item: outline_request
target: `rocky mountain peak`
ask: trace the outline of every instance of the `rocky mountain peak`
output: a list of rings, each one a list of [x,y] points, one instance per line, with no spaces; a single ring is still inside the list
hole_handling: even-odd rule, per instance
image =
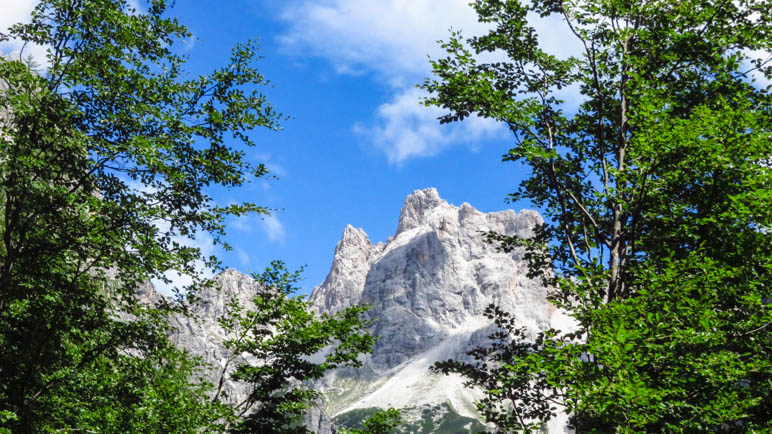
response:
[[[384,244],[372,245],[361,230],[347,227],[337,247],[331,270],[324,283],[315,289],[309,301],[317,312],[334,312],[355,304],[369,304],[371,308],[368,314],[375,321],[370,331],[378,338],[372,355],[365,357],[363,369],[356,372],[342,371],[328,376],[319,386],[325,397],[329,414],[335,416],[359,409],[388,406],[418,408],[446,403],[464,417],[477,417],[473,402],[475,394],[464,388],[461,377],[447,377],[430,373],[429,368],[435,361],[461,357],[471,348],[485,340],[491,329],[491,320],[485,317],[485,308],[492,303],[509,312],[533,335],[551,326],[555,312],[546,299],[546,291],[540,283],[527,277],[528,267],[521,250],[504,253],[487,243],[481,233],[491,231],[511,236],[530,237],[535,226],[543,222],[538,212],[526,210],[483,213],[466,203],[456,207],[442,199],[435,188],[414,191],[406,199],[401,211],[395,235]]]
[[[338,250],[349,248],[353,246],[360,247],[369,248],[372,244],[364,230],[360,228],[356,228],[349,224],[346,227],[343,232],[342,238],[336,247],[336,255],[346,253]]]
[[[448,203],[440,198],[438,191],[434,188],[429,188],[422,190],[417,190],[407,196],[401,211],[397,230],[397,234],[415,228],[425,223],[426,219],[435,208],[442,207],[451,207]]]
[[[364,230],[348,225],[343,232],[341,240],[337,243],[330,271],[322,284],[315,288],[310,298],[312,308],[318,312],[334,313],[344,308],[358,303],[368,270],[373,260],[383,249],[383,244],[373,245]]]

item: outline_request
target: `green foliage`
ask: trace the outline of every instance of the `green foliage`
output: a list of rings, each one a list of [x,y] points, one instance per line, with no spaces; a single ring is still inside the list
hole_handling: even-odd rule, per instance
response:
[[[336,415],[333,419],[335,426],[342,429],[361,428],[363,427],[362,422],[381,410],[379,407],[371,407],[369,408],[359,408],[351,410],[341,414]]]
[[[532,172],[510,199],[527,199],[542,209],[548,220],[529,241],[488,233],[502,250],[524,249],[531,273],[553,289],[551,299],[577,321],[578,331],[568,334],[550,330],[529,342],[506,314],[493,307],[488,311],[501,328],[489,345],[474,351],[475,363],[445,362],[437,370],[461,373],[488,392],[479,409],[504,430],[531,432],[563,405],[580,432],[745,431],[770,428],[770,388],[772,380],[769,289],[772,265],[772,228],[770,93],[750,79],[752,71],[772,79],[772,61],[747,57],[749,52],[772,49],[772,27],[762,17],[772,6],[767,0],[658,2],[603,0],[589,2],[476,0],[473,4],[481,20],[492,25],[489,33],[463,40],[457,32],[443,45],[449,56],[432,62],[436,78],[423,84],[432,95],[426,102],[450,110],[441,122],[459,121],[473,114],[504,122],[513,134],[515,146],[502,158],[528,166]],[[543,51],[526,19],[531,14],[560,16],[585,50],[580,56],[562,59]],[[567,86],[581,91],[578,108],[567,107],[560,95]],[[478,63],[477,53],[506,52],[508,62]]]
[[[143,433],[148,432],[223,432],[224,422],[233,418],[232,409],[209,397],[212,385],[202,380],[193,380],[202,374],[201,363],[169,345],[154,351],[143,358],[120,355],[104,354],[88,367],[74,373],[43,399],[49,406],[45,424],[41,420],[33,425],[37,431],[52,431],[76,429],[97,432]]]
[[[0,410],[0,434],[9,434],[12,432],[8,429],[1,426],[5,425],[11,422],[17,420],[17,418],[15,414],[7,410]]]
[[[217,258],[208,258],[180,241],[205,231],[221,246],[226,216],[268,212],[254,203],[218,206],[207,193],[209,187],[238,187],[250,179],[267,175],[265,166],[249,164],[241,147],[255,145],[249,133],[258,126],[278,130],[281,118],[259,90],[268,83],[256,69],[257,53],[253,42],[235,47],[226,66],[192,79],[183,69],[185,58],[178,54],[177,43],[192,36],[176,19],[166,17],[167,1],[150,0],[144,13],[130,10],[127,0],[41,0],[35,8],[30,23],[14,25],[0,40],[16,39],[49,47],[45,70],[33,71],[28,63],[0,58],[0,349],[0,430],[18,432],[85,430],[104,432],[192,432],[225,429],[233,420],[233,412],[208,395],[210,387],[200,380],[199,362],[169,346],[166,319],[171,311],[183,311],[204,281],[198,272],[197,262],[218,268]],[[273,327],[286,335],[262,336],[248,348],[232,347],[265,356],[265,367],[239,367],[238,377],[255,385],[251,400],[269,409],[273,391],[285,390],[288,404],[274,411],[296,410],[309,394],[305,390],[288,388],[293,379],[313,378],[331,366],[354,362],[357,352],[370,347],[368,338],[351,336],[363,329],[356,309],[316,322],[298,299],[262,293],[256,313],[240,313],[254,322],[252,331]],[[141,306],[135,295],[139,285],[153,278],[163,280],[170,269],[193,277],[185,300],[156,306]],[[319,368],[300,356],[333,340],[341,343]],[[280,370],[264,379],[261,375],[270,365]],[[275,364],[274,356],[289,365]]]
[[[372,350],[374,339],[367,332],[368,323],[360,319],[368,307],[360,306],[348,308],[334,315],[324,314],[319,317],[308,311],[309,304],[298,296],[292,296],[297,290],[295,284],[299,278],[299,272],[289,273],[282,262],[275,261],[265,272],[254,277],[261,285],[253,299],[254,309],[246,309],[235,298],[227,305],[227,314],[219,320],[220,325],[233,337],[223,342],[232,354],[222,372],[239,357],[248,360],[238,365],[231,377],[235,380],[248,383],[250,395],[237,408],[244,417],[232,431],[239,432],[304,433],[308,430],[296,421],[319,394],[307,387],[305,382],[319,379],[329,370],[342,365],[360,367],[359,355]]]
[[[402,433],[431,434],[456,434],[479,433],[487,431],[486,427],[477,419],[460,415],[449,403],[445,402],[441,404],[429,407],[422,408],[421,415],[421,419],[408,423],[403,423],[399,428],[398,432]]]
[[[341,434],[392,434],[403,422],[400,410],[392,408],[387,408],[389,409],[377,411],[360,424],[364,427],[361,429],[351,429],[341,428]]]
[[[420,419],[406,420],[402,415],[401,422],[397,423],[385,432],[423,434],[465,434],[471,432],[486,432],[486,427],[477,419],[460,415],[448,402],[432,406],[424,406],[420,408]],[[367,408],[365,409],[357,409],[338,415],[334,419],[334,424],[347,432],[360,432],[365,427],[364,422],[383,410],[376,408]],[[402,409],[399,414],[403,415],[408,410]],[[385,419],[388,413],[380,416]]]

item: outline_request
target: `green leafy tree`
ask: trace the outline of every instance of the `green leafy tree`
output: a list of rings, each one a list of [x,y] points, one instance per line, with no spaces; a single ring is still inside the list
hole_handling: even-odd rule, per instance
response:
[[[0,42],[12,38],[49,47],[44,71],[34,71],[22,61],[0,58],[0,349],[0,430],[18,432],[89,430],[104,432],[188,432],[225,429],[233,420],[231,410],[219,404],[216,391],[200,380],[200,362],[171,347],[166,336],[168,315],[195,301],[196,288],[206,284],[196,264],[217,268],[219,263],[182,241],[204,231],[222,246],[226,216],[269,212],[251,202],[220,207],[208,193],[210,187],[236,188],[251,179],[268,175],[265,166],[248,163],[242,148],[255,145],[249,133],[258,127],[277,130],[282,119],[260,91],[267,82],[256,68],[256,46],[252,43],[236,46],[226,66],[192,79],[183,69],[185,58],[179,54],[175,44],[192,36],[180,22],[167,16],[167,1],[148,0],[145,13],[132,10],[126,0],[41,0],[35,8],[29,24],[17,24],[0,36]],[[250,400],[268,408],[275,391],[288,389],[289,402],[296,402],[291,380],[317,376],[322,368],[355,361],[355,353],[368,347],[369,338],[352,336],[362,328],[355,309],[337,317],[313,321],[300,301],[281,295],[262,294],[258,312],[245,313],[257,331],[274,325],[282,334],[254,342],[247,351],[283,360],[265,360],[268,366],[299,370],[283,377],[270,372],[269,379],[261,378],[263,366],[239,367],[238,377],[255,385]],[[178,302],[147,306],[137,302],[137,287],[152,278],[163,280],[170,269],[194,277],[189,288],[177,288]],[[342,344],[319,369],[294,352],[300,342],[314,347],[337,338]],[[247,415],[250,422],[263,416]]]
[[[309,304],[300,296],[292,296],[298,289],[295,285],[299,278],[299,272],[289,273],[281,262],[275,260],[264,273],[253,276],[260,285],[252,300],[255,306],[244,306],[234,298],[228,303],[226,315],[217,321],[232,336],[223,343],[232,355],[224,364],[215,399],[221,392],[224,379],[228,376],[247,385],[248,393],[245,401],[235,406],[241,418],[231,427],[231,432],[260,433],[304,433],[309,432],[302,423],[302,416],[319,394],[308,387],[308,382],[319,379],[329,370],[342,365],[360,367],[359,355],[371,351],[375,339],[366,332],[369,323],[360,319],[368,307],[358,306],[345,309],[334,315],[323,314],[319,317],[309,311]],[[238,363],[231,374],[229,368],[233,362]]]
[[[403,422],[402,416],[400,410],[392,408],[389,408],[385,410],[378,411],[362,422],[363,429],[342,429],[341,434],[392,434]]]
[[[528,241],[491,233],[487,235],[504,250],[523,249],[531,264],[530,276],[540,276],[551,290],[551,300],[577,320],[577,332],[545,331],[534,341],[527,341],[505,313],[492,306],[488,313],[502,327],[489,344],[470,354],[476,359],[468,363],[449,361],[436,366],[442,372],[460,372],[487,392],[479,408],[505,431],[534,431],[561,407],[570,414],[572,426],[581,432],[642,432],[749,431],[767,429],[772,423],[772,312],[769,295],[772,282],[772,190],[769,88],[754,82],[754,74],[772,78],[770,58],[749,56],[772,50],[772,27],[766,17],[772,6],[768,0],[716,1],[712,0],[654,1],[601,0],[585,2],[555,1],[477,0],[472,3],[481,21],[492,26],[488,34],[464,39],[456,32],[443,45],[449,56],[432,62],[435,76],[422,86],[432,94],[425,102],[448,109],[441,123],[460,121],[473,114],[503,122],[513,134],[514,146],[502,159],[521,163],[531,171],[510,200],[529,200],[543,210],[547,221]],[[541,49],[528,17],[558,15],[583,50],[578,56],[561,59]],[[577,106],[566,105],[561,96],[567,87],[581,93]],[[481,62],[476,55],[487,52],[508,56],[507,61]]]
[[[211,399],[212,385],[202,378],[205,373],[201,362],[167,343],[162,347],[145,352],[143,358],[124,354],[104,354],[87,367],[75,372],[52,391],[47,399],[52,405],[44,421],[34,422],[34,431],[79,431],[129,433],[164,432],[186,433],[199,432],[223,432],[227,422],[234,419],[234,410],[219,401]]]

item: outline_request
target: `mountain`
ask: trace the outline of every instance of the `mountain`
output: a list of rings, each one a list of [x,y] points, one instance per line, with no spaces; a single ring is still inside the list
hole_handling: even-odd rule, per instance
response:
[[[333,371],[313,386],[322,393],[322,401],[306,415],[305,424],[315,432],[329,434],[336,432],[333,425],[352,427],[379,408],[400,407],[408,420],[402,432],[423,433],[465,433],[485,429],[473,404],[481,393],[463,387],[463,378],[430,373],[429,369],[435,361],[463,358],[468,350],[485,341],[491,330],[491,321],[484,316],[485,307],[494,302],[510,313],[533,335],[549,327],[567,329],[571,323],[546,300],[546,290],[536,281],[526,278],[527,266],[521,250],[503,254],[484,241],[483,232],[491,231],[527,238],[542,220],[536,211],[482,213],[466,203],[456,206],[449,204],[433,188],[414,192],[405,199],[395,234],[383,243],[373,244],[363,230],[347,225],[337,245],[329,274],[310,296],[311,309],[318,313],[332,313],[357,304],[370,304],[371,333],[378,338],[372,355],[363,356],[363,367],[357,370],[346,368]],[[226,270],[215,278],[215,286],[199,293],[201,300],[193,313],[197,320],[181,316],[174,318],[172,341],[213,365],[208,375],[216,383],[229,354],[220,344],[227,336],[216,320],[225,312],[225,301],[234,296],[248,308],[258,284],[249,277],[234,270]],[[241,402],[247,391],[237,383],[225,381],[223,387],[232,403]],[[559,418],[546,427],[553,433],[564,432],[565,420]],[[161,296],[148,286],[141,295],[150,302]]]
[[[481,395],[464,387],[462,378],[429,373],[429,368],[434,362],[451,358],[462,358],[469,349],[483,342],[491,331],[491,321],[484,316],[485,307],[494,302],[510,313],[533,335],[549,327],[566,328],[571,323],[546,300],[546,290],[536,281],[526,278],[527,266],[521,250],[503,254],[484,241],[482,233],[492,231],[518,237],[528,237],[542,220],[537,212],[528,210],[482,213],[466,203],[456,207],[440,198],[437,190],[432,188],[415,192],[408,196],[401,211],[396,233],[384,243],[373,244],[362,229],[346,227],[336,249],[330,272],[324,282],[313,290],[309,300],[316,312],[333,312],[357,304],[370,304],[369,318],[375,321],[371,331],[378,339],[373,354],[364,358],[364,365],[360,370],[341,369],[331,373],[316,385],[323,394],[326,413],[342,425],[351,425],[378,408],[392,407],[403,408],[412,426],[409,432],[469,432],[470,428],[482,429],[473,401]],[[548,427],[551,432],[561,432],[565,421],[557,420]]]
[[[224,369],[229,373],[240,363],[254,361],[239,355],[234,355],[221,344],[230,336],[220,325],[217,320],[225,315],[228,301],[235,299],[247,309],[254,309],[252,299],[258,288],[258,283],[249,276],[232,269],[228,269],[217,275],[211,287],[201,289],[198,295],[200,301],[192,306],[191,315],[177,315],[172,317],[170,323],[173,331],[170,338],[177,347],[187,349],[191,354],[201,357],[210,367],[204,374],[210,382],[217,385]],[[333,425],[319,403],[306,412],[304,419],[305,425],[315,433],[322,434],[331,434],[335,432]],[[228,380],[226,374],[222,389],[225,403],[236,405],[244,401],[247,396],[248,391],[244,384]],[[140,288],[138,296],[140,302],[147,304],[155,304],[164,297],[149,284]],[[230,364],[227,363],[229,357],[234,357]]]

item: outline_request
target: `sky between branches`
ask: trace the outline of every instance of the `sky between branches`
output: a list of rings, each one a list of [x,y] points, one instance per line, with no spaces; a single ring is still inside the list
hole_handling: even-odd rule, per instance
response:
[[[422,92],[415,86],[430,74],[429,59],[443,55],[437,41],[447,39],[451,28],[470,36],[485,30],[466,0],[225,0],[213,3],[205,0],[178,1],[172,11],[196,36],[178,48],[190,56],[189,68],[192,74],[203,73],[224,63],[233,44],[251,38],[260,38],[263,58],[260,69],[276,85],[265,92],[281,112],[292,117],[281,132],[255,131],[258,147],[246,151],[253,162],[264,162],[280,180],[256,182],[239,191],[212,191],[216,200],[224,204],[245,199],[277,210],[269,218],[246,217],[229,222],[231,253],[214,250],[205,234],[195,241],[207,254],[218,253],[226,265],[245,272],[262,270],[272,258],[285,260],[293,269],[305,265],[303,291],[308,292],[325,278],[334,248],[346,224],[364,228],[373,242],[384,241],[394,232],[403,198],[416,189],[437,187],[441,196],[456,206],[466,201],[484,212],[529,207],[529,203],[505,204],[504,197],[516,187],[523,174],[521,166],[500,163],[500,156],[508,150],[507,132],[490,120],[473,119],[451,126],[438,125],[439,109],[420,106]],[[532,19],[543,48],[563,58],[580,52],[581,48],[558,18]],[[0,32],[13,23],[27,20],[36,0],[0,0]],[[20,43],[0,44],[0,54],[18,55]],[[44,47],[25,47],[25,52],[44,63]],[[564,95],[571,105],[576,103],[577,89],[568,89]],[[144,0],[129,0],[141,12]]]

